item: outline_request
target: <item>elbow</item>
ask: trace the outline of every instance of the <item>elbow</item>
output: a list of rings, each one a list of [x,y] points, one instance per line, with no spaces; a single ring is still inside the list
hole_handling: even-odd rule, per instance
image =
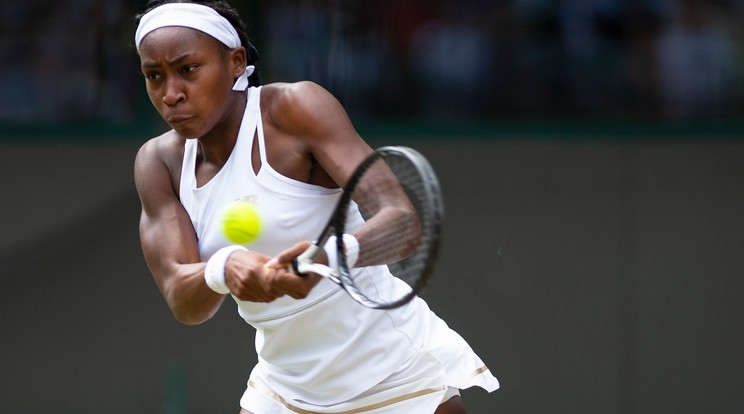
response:
[[[173,316],[179,323],[189,326],[198,325],[208,321],[216,313],[225,296],[215,294],[207,289],[199,289],[200,285],[195,288],[188,278],[172,277],[163,285],[161,290],[164,298]]]
[[[203,318],[197,318],[192,315],[181,313],[174,311],[173,314],[174,318],[180,323],[187,326],[193,326],[200,325],[207,320]]]
[[[209,306],[209,303],[200,301],[196,303],[192,300],[177,299],[166,295],[168,305],[174,318],[180,323],[184,325],[191,326],[202,324],[211,318],[216,312],[219,307],[213,306]]]
[[[204,315],[191,311],[184,310],[171,307],[172,314],[177,321],[182,324],[188,326],[194,326],[199,325],[205,322],[210,319],[212,315]]]

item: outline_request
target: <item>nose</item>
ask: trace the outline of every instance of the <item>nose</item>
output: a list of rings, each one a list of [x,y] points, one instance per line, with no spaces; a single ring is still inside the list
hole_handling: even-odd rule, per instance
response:
[[[185,101],[186,96],[181,83],[178,79],[170,76],[166,83],[164,93],[162,97],[163,103],[168,106],[173,106],[181,102]]]

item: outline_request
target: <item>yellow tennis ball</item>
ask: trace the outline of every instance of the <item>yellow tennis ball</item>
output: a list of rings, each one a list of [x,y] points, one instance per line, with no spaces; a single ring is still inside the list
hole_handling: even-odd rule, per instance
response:
[[[252,242],[259,236],[261,229],[261,225],[260,216],[256,207],[253,203],[245,201],[235,201],[227,207],[223,216],[223,232],[226,238],[232,242],[238,244],[247,244]]]

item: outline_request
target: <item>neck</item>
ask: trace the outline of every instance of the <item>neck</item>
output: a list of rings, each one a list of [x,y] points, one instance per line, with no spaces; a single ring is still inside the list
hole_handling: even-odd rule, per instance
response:
[[[235,99],[230,106],[230,110],[226,112],[224,117],[217,123],[213,129],[199,139],[198,138],[201,150],[202,161],[219,166],[222,166],[228,159],[235,145],[246,108],[248,91],[244,92],[235,92]]]

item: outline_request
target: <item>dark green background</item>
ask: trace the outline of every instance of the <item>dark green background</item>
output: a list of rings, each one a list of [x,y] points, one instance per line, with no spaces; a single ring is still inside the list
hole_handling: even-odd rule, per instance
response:
[[[412,144],[430,158],[440,177],[445,197],[446,223],[441,260],[434,280],[424,295],[434,310],[468,340],[502,382],[502,389],[491,395],[477,389],[463,392],[471,413],[739,413],[744,407],[741,378],[744,316],[741,248],[744,244],[744,144],[735,139],[630,137],[607,135],[597,140],[500,134],[461,136],[370,135],[372,144]],[[0,404],[3,412],[213,413],[238,411],[237,402],[255,358],[252,348],[253,331],[239,319],[234,303],[226,302],[213,320],[199,327],[183,327],[173,319],[145,267],[137,238],[138,203],[130,175],[138,141],[112,138],[104,143],[7,143],[0,145],[2,177],[6,177],[0,257],[3,281]]]

